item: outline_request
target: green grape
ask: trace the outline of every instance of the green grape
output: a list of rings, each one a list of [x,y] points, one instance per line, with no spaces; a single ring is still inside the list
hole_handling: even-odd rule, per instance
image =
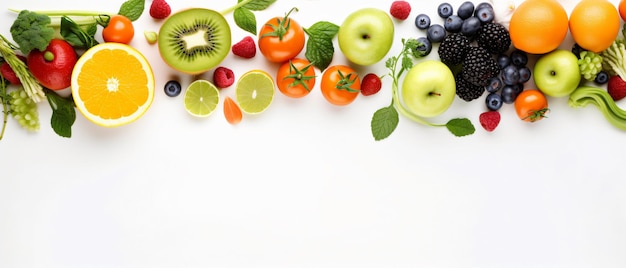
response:
[[[597,74],[603,69],[602,62],[602,58],[599,54],[592,52],[588,51],[584,51],[580,53],[580,57],[578,63],[580,70],[581,74],[583,78],[589,81],[594,80]]]
[[[21,87],[17,90],[15,90],[8,93],[10,96],[10,103],[11,113],[14,119],[16,119],[20,126],[30,131],[38,131],[40,126],[38,114],[37,105],[28,95],[24,89]]]

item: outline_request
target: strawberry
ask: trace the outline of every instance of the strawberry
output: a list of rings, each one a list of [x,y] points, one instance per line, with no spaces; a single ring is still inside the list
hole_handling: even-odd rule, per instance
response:
[[[0,74],[10,83],[16,85],[21,85],[21,82],[9,64],[5,61],[0,66]],[[25,63],[26,63],[26,59],[24,56],[18,55],[18,58],[24,62]]]
[[[382,86],[381,80],[376,74],[370,73],[363,77],[361,84],[361,90],[360,88],[361,93],[365,96],[367,96],[375,94],[379,92]]]
[[[406,1],[394,1],[391,6],[390,9],[390,14],[395,18],[401,20],[406,20],[411,12],[411,8],[410,4]]]
[[[497,111],[488,111],[480,114],[479,119],[481,125],[486,131],[490,132],[494,130],[498,125],[500,121],[501,117],[499,112]]]
[[[215,69],[213,76],[213,81],[216,87],[221,88],[219,89],[225,88],[230,86],[234,83],[235,77],[233,72],[231,69],[224,67],[219,67]]]
[[[249,36],[246,36],[240,41],[232,46],[232,52],[236,55],[245,58],[253,58],[256,54],[256,46],[255,42],[253,38]]]
[[[623,80],[620,76],[616,75],[611,77],[610,78],[607,85],[607,90],[609,94],[613,99],[615,101],[621,100],[622,98],[626,97],[626,81]]]
[[[171,13],[171,9],[169,4],[164,0],[153,0],[152,4],[151,4],[149,12],[151,17],[155,19],[164,19],[168,17]]]

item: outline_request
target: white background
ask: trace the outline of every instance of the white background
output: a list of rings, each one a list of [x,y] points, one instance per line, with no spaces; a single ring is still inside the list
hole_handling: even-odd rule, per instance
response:
[[[502,108],[502,123],[492,134],[481,129],[477,116],[485,109],[482,100],[467,103],[457,98],[451,109],[433,121],[444,122],[453,117],[468,117],[478,129],[474,135],[457,139],[444,129],[425,127],[401,117],[399,127],[387,140],[374,142],[369,127],[372,113],[390,102],[390,79],[385,77],[383,90],[377,95],[359,98],[349,107],[335,107],[325,102],[317,86],[305,99],[290,99],[277,92],[273,103],[263,115],[245,116],[241,124],[232,127],[225,120],[220,107],[209,119],[191,118],[184,109],[181,97],[166,97],[161,86],[176,74],[186,86],[194,78],[209,78],[212,72],[196,77],[181,76],[163,63],[155,46],[148,45],[142,35],[143,30],[158,30],[159,26],[146,12],[135,24],[137,35],[131,44],[144,53],[152,65],[157,79],[155,102],[145,116],[130,125],[111,129],[95,126],[79,114],[70,139],[57,137],[49,126],[50,108],[44,103],[40,104],[41,131],[28,134],[11,119],[0,145],[0,268],[48,267],[492,267],[626,267],[626,184],[623,174],[626,133],[611,126],[594,106],[578,110],[567,106],[567,98],[549,99],[552,110],[548,119],[532,124],[518,120],[511,105]],[[306,27],[323,19],[340,25],[346,15],[360,7],[373,6],[388,10],[392,1],[279,0],[267,11],[255,12],[259,25],[275,16],[282,16],[294,6],[301,10],[291,16]],[[0,1],[0,32],[7,37],[15,15],[5,10],[9,7],[31,9],[83,9],[116,12],[122,1],[27,1]],[[401,38],[426,36],[412,24],[418,13],[429,13],[435,22],[441,23],[435,13],[438,2],[410,1],[414,8],[408,21],[396,21],[395,41],[390,55],[398,53]],[[273,74],[277,68],[259,54],[252,60],[244,60],[231,55],[222,63],[240,75],[251,69],[263,69]],[[197,6],[223,10],[237,1],[169,1],[174,10]],[[385,74],[384,61],[358,71]],[[235,26],[229,14],[234,43],[247,34]],[[337,46],[333,64],[347,63]],[[577,1],[562,0],[563,5],[570,10]],[[234,97],[234,86],[220,92]],[[450,1],[456,9],[462,1]]]

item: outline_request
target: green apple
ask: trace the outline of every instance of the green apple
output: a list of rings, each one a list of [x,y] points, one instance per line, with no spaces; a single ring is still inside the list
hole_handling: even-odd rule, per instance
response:
[[[427,60],[418,63],[410,69],[402,83],[401,96],[405,108],[414,114],[423,117],[434,117],[441,114],[447,110],[452,104],[456,95],[456,86],[454,76],[449,67],[440,61],[436,60]]]
[[[338,32],[338,42],[340,49],[349,61],[359,65],[365,66],[372,65],[380,61],[388,52],[391,48],[394,36],[394,24],[390,17],[386,12],[376,8],[363,8],[355,11],[346,17]]]
[[[558,49],[540,57],[535,64],[533,75],[535,83],[538,89],[548,96],[557,97],[567,96],[573,92],[579,85],[581,78],[581,73],[579,68],[577,55],[568,50]]]

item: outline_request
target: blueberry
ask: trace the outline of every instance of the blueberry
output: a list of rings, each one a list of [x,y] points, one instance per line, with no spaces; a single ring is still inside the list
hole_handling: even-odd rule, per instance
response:
[[[449,32],[453,33],[457,33],[461,31],[461,27],[463,23],[463,19],[456,15],[452,15],[445,19],[444,26],[444,28]]]
[[[520,67],[526,66],[528,62],[528,58],[527,54],[523,51],[519,50],[513,50],[515,51],[511,52],[510,57],[513,64],[514,65]]]
[[[490,92],[491,93],[496,92],[502,88],[504,84],[503,83],[501,79],[497,76],[489,79],[489,84],[485,87],[486,91]]]
[[[453,14],[453,8],[451,4],[447,3],[443,3],[438,6],[438,14],[440,17],[445,19]]]
[[[577,43],[573,44],[571,51],[573,53],[577,56],[576,57],[580,58],[580,53],[585,50],[578,44]]]
[[[510,104],[514,103],[516,98],[519,94],[518,85],[505,85],[502,89],[501,95],[503,103]]]
[[[519,79],[518,83],[525,83],[530,80],[531,75],[531,71],[529,67],[525,66],[521,67],[518,67]]]
[[[481,24],[480,20],[476,17],[471,17],[466,19],[465,19],[462,24],[461,33],[466,36],[469,37],[473,37],[480,28]]]
[[[608,82],[609,78],[609,77],[608,73],[604,71],[600,71],[596,76],[597,77],[593,80],[597,83],[600,84],[606,84]]]
[[[495,17],[495,12],[493,8],[486,7],[482,7],[484,8],[478,9],[475,12],[475,17],[477,17],[480,21],[482,24],[489,23],[493,22],[493,21]]]
[[[438,24],[433,24],[428,28],[427,33],[427,37],[431,42],[432,43],[437,43],[442,42],[446,35],[446,31],[445,29],[442,25]]]
[[[502,69],[501,73],[502,79],[505,85],[514,85],[518,83],[520,79],[520,75],[517,67],[513,65],[509,65]]]
[[[508,55],[502,54],[501,54],[497,56],[497,60],[498,64],[499,65],[501,69],[503,69],[507,66],[511,64],[511,59]]]
[[[487,7],[488,8],[493,8],[493,6],[488,2],[482,2],[478,4],[475,8],[475,10],[479,10],[479,9]]]
[[[503,99],[501,95],[496,93],[489,93],[486,98],[486,105],[488,109],[494,111],[498,110],[502,107],[503,103]]]
[[[417,40],[420,44],[415,48],[416,52],[418,52],[419,55],[426,56],[431,53],[432,48],[432,44],[428,38],[424,37],[421,37],[417,38]]]
[[[423,30],[428,29],[428,28],[430,25],[431,21],[429,16],[425,14],[419,14],[416,18],[415,20],[415,24],[417,28]]]
[[[164,89],[165,94],[170,97],[175,97],[179,95],[181,93],[182,89],[181,85],[178,81],[174,80],[170,80],[165,84]]]
[[[457,11],[457,15],[462,19],[466,19],[470,17],[471,17],[474,12],[474,7],[475,9],[473,2],[469,1],[465,1],[460,5],[458,10]]]

